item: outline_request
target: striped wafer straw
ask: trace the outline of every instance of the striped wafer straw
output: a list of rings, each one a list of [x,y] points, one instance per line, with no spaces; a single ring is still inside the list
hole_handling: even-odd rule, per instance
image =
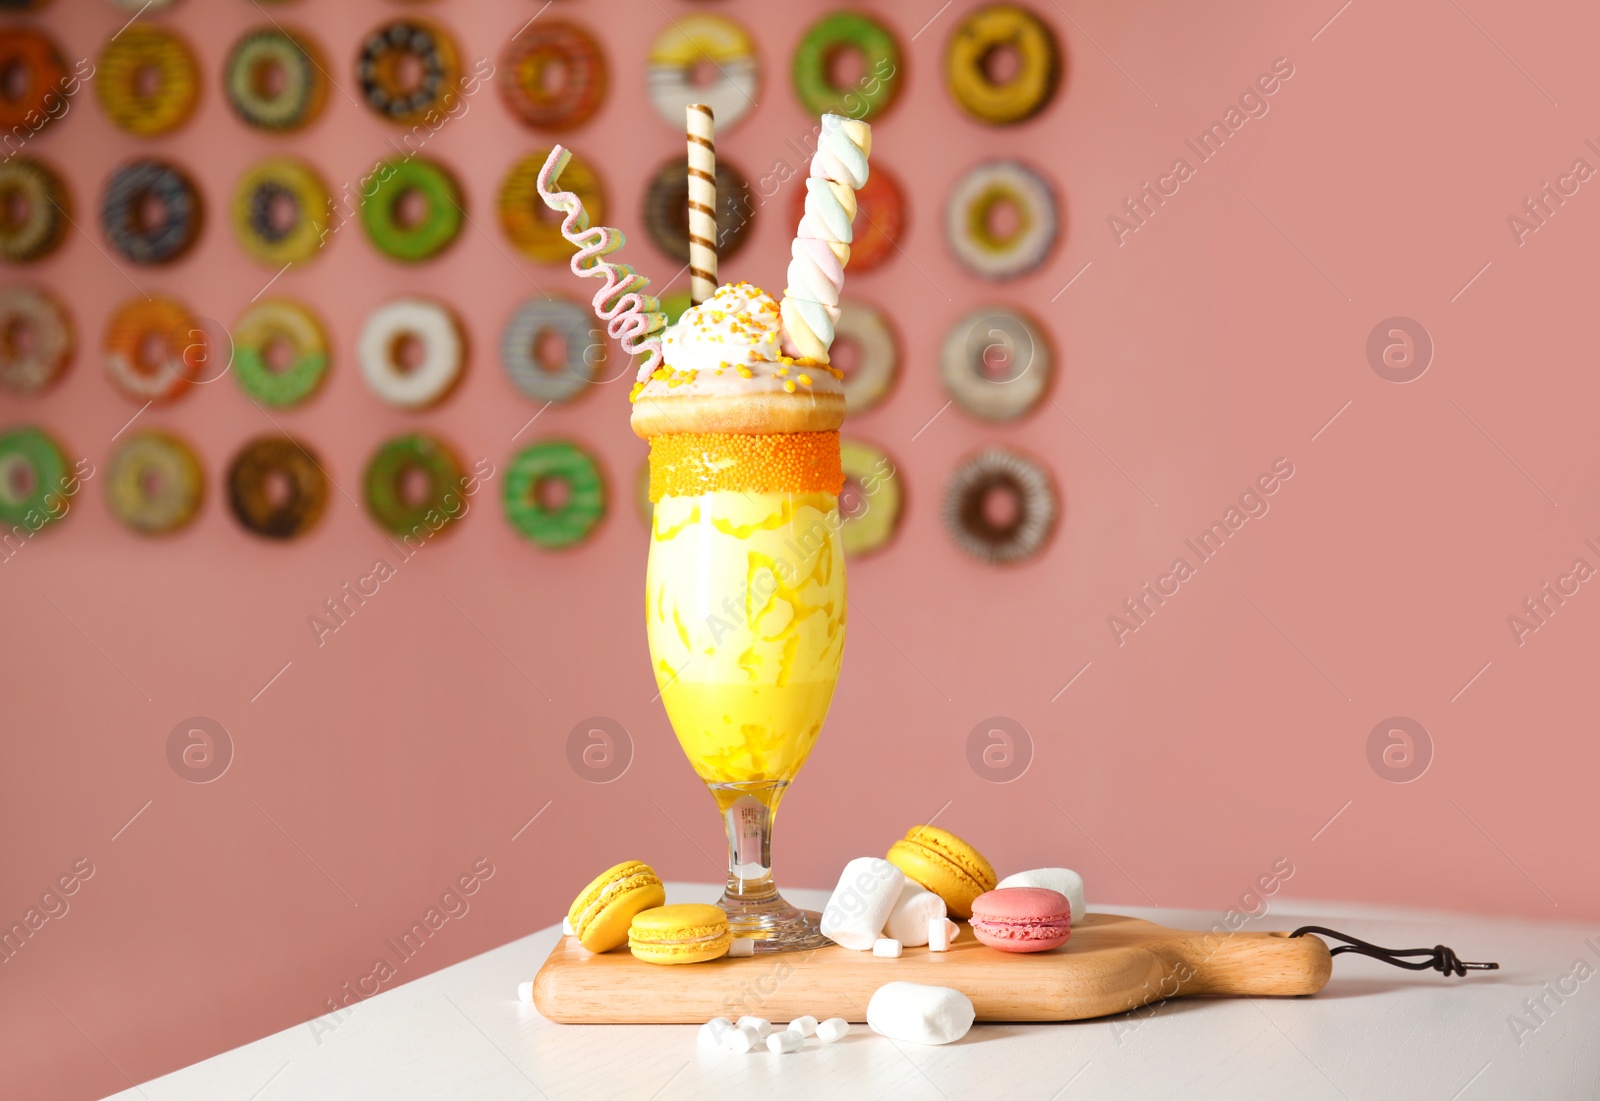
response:
[[[697,305],[711,299],[718,285],[716,243],[717,235],[716,218],[717,202],[715,176],[714,116],[711,107],[695,102],[686,107],[686,127],[688,162],[688,227],[690,243],[690,291],[692,303]]]

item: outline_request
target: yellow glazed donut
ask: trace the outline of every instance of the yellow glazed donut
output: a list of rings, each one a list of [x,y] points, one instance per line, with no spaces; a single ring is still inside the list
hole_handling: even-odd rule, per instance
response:
[[[157,136],[177,128],[189,118],[197,102],[201,78],[192,51],[182,38],[164,29],[135,23],[111,40],[102,51],[94,84],[102,106],[114,124],[125,131],[140,136]]]
[[[253,258],[275,269],[287,263],[303,262],[317,255],[330,229],[330,197],[326,187],[312,167],[291,158],[272,157],[252,167],[241,180],[234,198],[234,226],[244,250]]]
[[[982,7],[966,17],[954,30],[946,50],[946,75],[950,90],[958,105],[977,120],[1004,126],[1027,119],[1043,108],[1055,90],[1059,69],[1059,53],[1053,33],[1039,18],[1020,6],[1002,3]],[[1001,50],[1015,54],[1016,70],[1008,79],[995,80],[991,68]]]
[[[549,153],[549,149],[542,149],[515,164],[501,187],[499,209],[503,228],[510,242],[532,259],[547,263],[567,262],[576,250],[560,233],[560,217],[544,203],[537,192],[537,176]],[[561,186],[578,196],[593,225],[604,224],[605,206],[600,178],[591,167],[573,154],[561,176]]]
[[[199,462],[192,449],[180,438],[159,430],[132,433],[117,447],[110,460],[106,484],[107,502],[115,518],[134,531],[146,534],[161,534],[174,531],[188,524],[198,512],[203,494],[204,478]]]

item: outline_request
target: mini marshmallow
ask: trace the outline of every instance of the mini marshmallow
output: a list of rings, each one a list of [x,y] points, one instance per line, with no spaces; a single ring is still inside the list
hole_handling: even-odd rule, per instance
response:
[[[766,1045],[769,1051],[776,1054],[784,1054],[799,1051],[803,1045],[804,1039],[800,1034],[786,1030],[781,1032],[775,1032],[767,1038]]]
[[[735,1028],[733,1024],[727,1017],[716,1017],[702,1025],[698,1034],[698,1043],[701,1048],[707,1050],[721,1050],[725,1045],[727,1034]]]
[[[831,1044],[843,1038],[850,1030],[850,1024],[842,1018],[835,1017],[822,1022],[817,1026],[816,1035],[822,1043]]]
[[[807,1015],[794,1019],[787,1027],[787,1031],[794,1032],[804,1037],[812,1036],[817,1032],[818,1022],[814,1016]]]
[[[887,860],[869,857],[851,860],[846,866],[822,916],[821,932],[841,946],[858,951],[869,951],[880,936],[906,881],[904,874]]]
[[[941,952],[948,951],[951,944],[958,938],[960,931],[960,926],[947,918],[936,918],[929,921],[927,930],[928,946],[931,951]]]
[[[570,918],[564,917],[562,923],[562,932],[564,936],[575,936],[575,930],[571,923]]]
[[[902,945],[900,941],[892,938],[880,938],[874,944],[872,950],[874,956],[884,958],[899,958],[902,954]]]
[[[898,981],[886,984],[873,993],[867,1009],[867,1021],[872,1030],[892,1039],[928,1045],[940,1045],[958,1040],[968,1032],[975,1018],[975,1008],[967,996],[955,988],[934,986]]]
[[[908,879],[886,922],[885,935],[900,941],[905,947],[917,947],[928,943],[929,922],[934,919],[944,919],[947,915],[947,908],[942,898]]]
[[[762,1039],[755,1028],[748,1026],[742,1026],[728,1030],[724,1035],[724,1044],[727,1050],[742,1054],[747,1053],[760,1044]]]
[[[751,938],[734,938],[731,942],[728,954],[731,957],[749,957],[755,954],[755,941]]]
[[[532,1003],[533,999],[533,982],[522,982],[517,985],[517,996],[520,1001]]]
[[[1014,874],[1000,881],[997,888],[1022,887],[1034,887],[1052,889],[1062,894],[1069,900],[1071,911],[1071,922],[1074,926],[1081,922],[1085,914],[1085,901],[1083,880],[1079,874],[1068,869],[1058,868],[1042,868]]]
[[[751,1016],[742,1016],[737,1022],[738,1027],[751,1027],[755,1029],[760,1039],[765,1040],[772,1032],[772,1026],[768,1020]]]

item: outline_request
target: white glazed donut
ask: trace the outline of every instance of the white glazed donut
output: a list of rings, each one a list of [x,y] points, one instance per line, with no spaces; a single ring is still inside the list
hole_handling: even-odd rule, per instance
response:
[[[32,287],[19,286],[0,291],[0,389],[28,395],[42,390],[57,377],[70,358],[73,340],[70,322],[62,306],[52,296]],[[13,347],[12,334],[21,329],[31,333],[31,347],[25,353]]]
[[[464,345],[458,323],[448,308],[436,302],[414,298],[399,298],[381,306],[368,317],[359,339],[358,354],[362,375],[371,389],[384,401],[403,408],[421,408],[437,402],[453,387],[463,369]],[[423,349],[421,361],[408,371],[397,360],[400,343],[407,338],[416,340]]]
[[[1058,232],[1059,219],[1055,197],[1047,180],[1032,170],[1014,161],[993,161],[975,167],[958,181],[950,197],[946,214],[947,234],[953,253],[979,277],[997,280],[1012,278],[1028,272],[1043,262],[1052,248]],[[1005,235],[995,234],[988,226],[990,212],[1001,203],[1016,208],[1017,226]]]
[[[675,17],[652,43],[647,62],[647,82],[650,99],[660,114],[676,129],[683,129],[686,109],[691,103],[703,103],[712,109],[719,133],[726,133],[745,116],[755,104],[759,85],[759,72],[753,40],[741,25],[725,16],[702,12]],[[712,82],[703,86],[695,82],[696,68],[708,63],[712,66]]]
[[[898,350],[890,327],[880,310],[858,301],[847,300],[841,304],[839,319],[835,326],[835,341],[843,339],[854,344],[857,355],[854,369],[848,372],[842,383],[848,416],[857,415],[877,405],[891,388],[898,369]]]
[[[954,325],[943,343],[940,360],[941,378],[952,396],[964,410],[986,420],[1007,421],[1020,417],[1039,404],[1049,385],[1054,366],[1051,351],[1039,328],[1030,320],[1009,308],[989,307],[972,312]]]

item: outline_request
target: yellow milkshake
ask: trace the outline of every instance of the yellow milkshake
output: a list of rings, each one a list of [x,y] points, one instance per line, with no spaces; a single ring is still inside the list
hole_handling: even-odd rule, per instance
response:
[[[605,258],[624,243],[620,231],[590,224],[581,200],[557,182],[570,154],[557,145],[538,174],[537,191],[549,208],[563,212],[562,236],[577,248],[573,272],[605,283],[593,295],[594,311],[625,352],[639,357],[630,424],[650,445],[650,500],[655,503],[647,570],[647,637],[661,698],[684,752],[721,809],[729,855],[727,887],[719,901],[735,937],[755,940],[758,952],[824,947],[818,915],[786,903],[772,881],[771,823],[784,791],[809,757],[827,714],[841,665],[847,607],[838,497],[843,484],[838,430],[846,414],[842,373],[829,362],[860,188],[867,181],[872,132],[864,122],[824,115],[806,180],[805,210],[792,243],[782,304],[747,282],[716,285],[716,202],[711,110],[697,103],[687,114],[691,306],[671,327],[638,272]]]
[[[693,768],[709,784],[792,780],[809,755],[825,718],[840,669],[847,609],[837,498],[831,494],[721,490],[692,497],[663,497],[655,508],[646,584],[647,632],[657,683],[675,732]],[[713,788],[724,811],[732,798],[729,788]]]
[[[847,610],[838,495],[843,483],[837,427],[843,419],[842,373],[823,362],[782,352],[780,306],[749,283],[725,284],[662,335],[662,360],[634,390],[633,428],[650,442],[651,499],[655,502],[646,579],[646,624],[652,664],[663,704],[685,754],[721,809],[729,847],[729,887],[720,901],[736,934],[774,949],[821,946],[816,918],[784,901],[771,880],[771,825],[785,791],[810,755],[826,717],[841,666]]]

